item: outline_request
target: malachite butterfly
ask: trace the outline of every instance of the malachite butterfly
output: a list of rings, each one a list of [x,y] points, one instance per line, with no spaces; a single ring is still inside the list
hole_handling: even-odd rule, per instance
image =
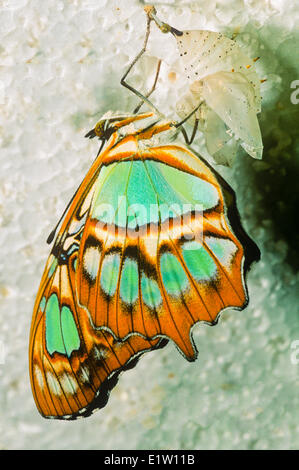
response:
[[[166,144],[161,142],[160,136],[170,142],[176,131],[173,122],[159,119],[153,112],[104,118],[86,136],[102,139],[101,150],[72,200],[55,241],[45,269],[35,303],[30,336],[30,372],[33,395],[38,409],[42,416],[49,418],[70,419],[89,415],[95,410],[104,406],[121,372],[134,366],[143,353],[163,348],[170,339],[187,360],[194,361],[198,355],[192,336],[192,326],[198,322],[216,325],[220,313],[229,307],[241,310],[247,305],[248,300],[245,276],[251,263],[259,258],[259,250],[242,228],[236,207],[234,192],[222,178],[201,158],[177,142]]]

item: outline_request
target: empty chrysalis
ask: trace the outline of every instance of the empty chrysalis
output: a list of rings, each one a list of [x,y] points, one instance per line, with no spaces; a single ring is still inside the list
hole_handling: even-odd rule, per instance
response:
[[[254,62],[246,56],[235,42],[219,33],[208,31],[184,31],[181,36],[176,36],[187,79],[191,82],[188,94],[181,98],[177,105],[178,114],[185,117],[200,101],[204,101],[197,113],[200,129],[205,134],[207,149],[221,163],[232,163],[227,158],[225,145],[231,141],[238,141],[248,154],[257,159],[262,158],[262,140],[257,115],[261,109],[260,81],[254,67]],[[229,156],[232,155],[230,146]]]
[[[192,117],[193,122],[198,123],[199,130],[204,134],[207,150],[215,159],[219,163],[229,165],[233,162],[239,143],[248,154],[257,159],[262,159],[263,144],[257,115],[261,110],[260,80],[255,70],[254,64],[255,60],[249,58],[234,41],[219,33],[201,30],[179,31],[160,21],[153,13],[152,18],[163,32],[171,32],[176,39],[182,63],[182,70],[189,84],[188,92],[176,103],[177,113],[183,118],[201,103],[198,110]]]

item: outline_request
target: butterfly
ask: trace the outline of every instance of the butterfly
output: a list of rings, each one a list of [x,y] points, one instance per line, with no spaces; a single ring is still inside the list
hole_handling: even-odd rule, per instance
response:
[[[171,340],[188,361],[194,361],[198,354],[192,335],[192,327],[199,322],[215,325],[221,312],[230,307],[241,310],[248,304],[248,296],[245,278],[251,263],[259,259],[259,250],[241,226],[233,190],[207,162],[178,142],[175,123],[156,117],[154,112],[103,117],[86,136],[90,138],[98,137],[101,142],[100,151],[72,200],[56,237],[42,277],[34,308],[30,337],[29,356],[32,391],[39,412],[46,418],[71,419],[89,415],[106,404],[111,390],[116,385],[120,373],[136,365],[141,355],[164,347]]]

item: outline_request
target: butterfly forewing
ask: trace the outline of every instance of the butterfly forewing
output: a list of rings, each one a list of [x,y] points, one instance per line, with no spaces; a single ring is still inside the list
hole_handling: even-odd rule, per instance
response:
[[[90,313],[78,303],[75,279],[78,262],[78,253],[83,232],[86,234],[90,227],[89,213],[95,189],[94,183],[101,164],[101,157],[99,157],[88,173],[72,203],[55,242],[47,263],[36,300],[31,328],[29,357],[30,361],[30,372],[33,394],[40,413],[45,417],[64,418],[74,418],[81,415],[89,415],[94,409],[104,406],[107,401],[111,389],[115,386],[119,372],[134,365],[140,354],[165,344],[160,338],[148,341],[137,335],[132,335],[125,341],[120,341],[108,331],[98,330],[94,327]],[[103,318],[103,305],[99,305],[99,316]],[[97,263],[97,254],[93,252],[93,264]],[[89,278],[91,288],[93,279]],[[92,237],[92,229],[88,235]]]

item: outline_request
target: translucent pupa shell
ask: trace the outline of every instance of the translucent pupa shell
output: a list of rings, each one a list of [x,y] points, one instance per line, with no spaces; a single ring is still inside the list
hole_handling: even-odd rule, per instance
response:
[[[199,128],[205,135],[207,149],[219,163],[230,165],[237,148],[236,140],[252,158],[262,159],[263,145],[257,115],[261,110],[260,80],[254,68],[254,61],[247,56],[235,42],[221,34],[210,31],[194,30],[190,31],[182,31],[181,35],[176,36],[184,73],[190,85],[188,93],[177,102],[177,112],[182,117],[186,116],[202,101],[202,105],[194,116],[193,120],[197,117],[199,121]],[[229,144],[229,148],[224,148]]]

